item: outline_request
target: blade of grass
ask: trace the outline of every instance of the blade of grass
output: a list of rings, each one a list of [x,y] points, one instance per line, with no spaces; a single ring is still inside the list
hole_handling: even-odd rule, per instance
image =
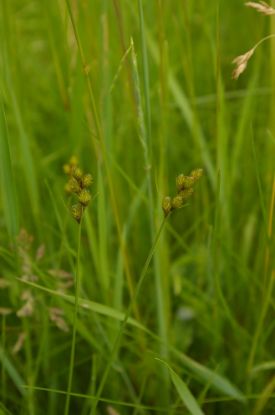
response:
[[[172,348],[173,353],[180,359],[180,361],[200,379],[207,383],[214,386],[217,390],[223,393],[232,398],[242,402],[245,402],[246,399],[242,392],[235,386],[226,378],[218,374],[212,370],[206,367],[187,356],[187,355],[183,354],[174,348]]]
[[[161,363],[167,367],[170,373],[171,379],[182,401],[185,405],[192,415],[202,415],[204,414],[201,409],[199,405],[186,384],[176,373],[167,363],[160,359],[156,358],[156,360],[160,361]]]
[[[4,368],[16,387],[20,393],[21,395],[25,396],[26,392],[23,387],[24,383],[25,383],[21,376],[18,372],[16,368],[7,355],[5,351],[0,344],[0,360]]]
[[[85,299],[79,298],[79,307],[102,315],[122,322],[125,318],[125,314],[111,307],[92,301]],[[36,289],[43,291],[48,294],[62,298],[66,301],[72,304],[76,303],[75,302],[75,296],[67,295],[62,293],[37,284],[29,281],[24,281],[19,279],[20,282]],[[146,327],[133,318],[129,318],[127,322],[128,324],[138,328],[144,331],[148,331]]]
[[[19,229],[18,208],[17,203],[15,183],[12,168],[9,144],[9,140],[8,131],[6,123],[6,119],[2,100],[1,99],[0,118],[0,153],[1,175],[1,188],[3,200],[4,212],[6,220],[7,228],[11,239],[14,239],[17,234],[18,236]]]

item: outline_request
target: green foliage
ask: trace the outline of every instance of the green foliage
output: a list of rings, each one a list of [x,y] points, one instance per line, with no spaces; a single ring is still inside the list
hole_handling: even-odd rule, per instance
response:
[[[22,415],[64,414],[65,404],[67,413],[85,415],[108,414],[195,413],[237,415],[268,415],[274,413],[274,225],[275,181],[274,177],[275,133],[275,39],[270,38],[256,49],[238,80],[232,80],[232,60],[247,52],[262,39],[275,31],[275,17],[262,15],[238,1],[169,0],[1,0],[0,5],[0,294],[0,385],[0,412]],[[157,362],[155,358],[167,362],[168,367]],[[64,171],[68,177],[64,192]]]

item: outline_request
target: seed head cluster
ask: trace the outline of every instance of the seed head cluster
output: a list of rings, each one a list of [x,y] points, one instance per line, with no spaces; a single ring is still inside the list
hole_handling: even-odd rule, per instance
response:
[[[79,224],[82,217],[85,209],[89,204],[91,200],[91,194],[88,188],[92,185],[93,181],[91,174],[87,174],[83,173],[82,169],[78,166],[78,162],[77,158],[73,155],[68,163],[63,166],[63,171],[68,175],[68,180],[65,186],[65,191],[69,194],[74,195],[77,199],[77,203],[73,204],[70,209],[73,217]]]
[[[203,173],[203,169],[196,169],[191,172],[189,176],[181,174],[176,177],[176,181],[177,193],[174,197],[166,196],[163,198],[162,207],[165,216],[168,216],[173,210],[178,209],[183,207],[187,199],[192,195],[194,191],[194,187],[195,183],[199,180]]]

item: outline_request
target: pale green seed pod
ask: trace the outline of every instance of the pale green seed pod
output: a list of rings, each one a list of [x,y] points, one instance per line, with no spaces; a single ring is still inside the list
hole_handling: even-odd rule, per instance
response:
[[[89,191],[86,189],[82,189],[78,196],[78,199],[81,204],[82,205],[86,207],[89,203],[91,199],[91,195]]]
[[[170,196],[167,196],[163,198],[162,204],[162,208],[165,216],[166,216],[170,213],[172,209],[172,205],[171,198]]]
[[[93,178],[91,174],[85,174],[82,179],[82,185],[83,187],[87,187],[91,186],[93,182]]]
[[[191,172],[190,176],[193,178],[194,182],[198,181],[201,177],[203,174],[203,169],[199,168],[200,169],[196,169]]]
[[[69,161],[69,163],[72,167],[76,167],[78,163],[78,160],[77,156],[72,156]]]
[[[182,207],[183,207],[184,202],[184,198],[183,200],[182,196],[178,195],[176,196],[172,199],[172,208],[174,209],[178,209]]]
[[[63,171],[66,173],[64,174],[70,175],[71,171],[71,166],[69,164],[65,164],[64,166],[63,164]]]
[[[68,192],[70,193],[74,193],[78,194],[81,190],[81,188],[78,182],[75,178],[71,177],[67,184]]]
[[[79,223],[80,223],[82,216],[83,212],[83,208],[81,204],[79,203],[75,204],[71,207],[71,213],[74,219]]]

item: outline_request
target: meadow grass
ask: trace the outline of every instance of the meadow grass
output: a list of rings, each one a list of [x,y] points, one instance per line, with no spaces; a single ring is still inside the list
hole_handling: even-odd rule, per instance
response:
[[[268,415],[275,413],[274,282],[275,125],[273,112],[275,100],[275,39],[271,37],[259,45],[238,80],[232,80],[232,60],[251,49],[262,39],[275,33],[275,15],[263,16],[239,1],[119,0],[1,0],[0,5],[0,167],[0,314],[1,322],[0,351],[0,414],[38,415],[47,414],[115,415],[120,414],[185,414]],[[66,181],[63,165],[76,155],[82,168],[93,175],[92,200],[79,224],[72,218],[64,188]],[[162,210],[163,197],[176,195],[176,175],[197,169],[203,167],[204,173],[187,204],[164,218]]]

